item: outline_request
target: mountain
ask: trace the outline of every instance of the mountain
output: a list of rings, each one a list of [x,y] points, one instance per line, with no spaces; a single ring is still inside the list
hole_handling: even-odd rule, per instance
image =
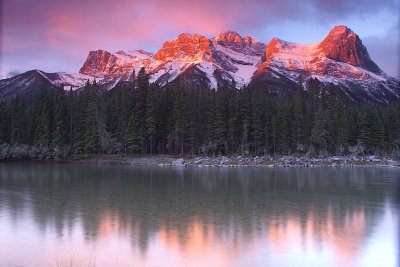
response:
[[[45,73],[41,71],[32,71],[0,81],[0,99],[8,99],[18,94],[31,93],[41,86],[55,87],[63,84],[74,89],[81,88],[87,80],[96,80],[103,90],[110,90],[122,82],[133,80],[143,66],[150,77],[150,81],[164,86],[168,83],[172,83],[181,77],[190,86],[206,85],[210,88],[216,88],[221,84],[235,82],[238,88],[247,85],[251,87],[264,89],[276,94],[294,94],[300,80],[307,90],[310,79],[318,79],[323,85],[336,84],[343,94],[347,95],[354,102],[387,103],[400,98],[400,85],[399,81],[385,74],[372,60],[358,35],[345,26],[335,26],[323,41],[306,45],[287,42],[274,37],[267,45],[249,36],[241,36],[232,30],[210,38],[196,34],[181,34],[175,39],[168,41],[154,54],[143,50],[110,52],[104,50],[90,51],[86,60],[77,74],[55,73]]]
[[[63,72],[53,73],[46,73],[42,71],[38,70],[32,70],[7,79],[0,80],[0,102],[6,100],[10,100],[18,95],[26,99],[33,99],[36,94],[43,88],[48,89],[53,89],[58,87],[62,85],[68,89],[72,86],[74,88],[80,88],[84,86],[88,79],[92,80],[94,78],[92,76],[81,74],[68,74]]]
[[[49,80],[45,78],[41,71],[37,70],[33,70],[26,72],[7,79],[0,80],[0,89],[1,87],[0,96],[0,101],[8,100],[14,98],[17,94],[22,95],[26,98],[33,98],[36,93],[42,88],[54,88],[54,86]]]
[[[301,75],[305,87],[307,87],[307,80],[314,77],[326,85],[330,83],[336,84],[341,90],[346,95],[355,102],[386,103],[400,98],[400,85],[399,81],[387,75],[373,62],[361,40],[355,33],[345,26],[335,26],[323,41],[317,43],[305,45],[287,42],[273,37],[266,49],[266,59],[259,67],[253,76],[250,86],[261,87],[268,87],[268,89],[277,92],[294,91]]]

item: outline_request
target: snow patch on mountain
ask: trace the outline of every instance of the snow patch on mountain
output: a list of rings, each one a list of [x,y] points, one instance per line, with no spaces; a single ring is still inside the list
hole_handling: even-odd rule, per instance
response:
[[[227,56],[226,58],[230,61],[229,63],[233,65],[236,69],[227,71],[232,77],[235,81],[239,87],[246,85],[250,82],[252,76],[257,69],[257,65],[260,61],[261,58],[258,56],[247,55],[228,48],[221,45],[214,41],[213,45],[216,50],[223,53]],[[219,66],[222,70],[224,67],[220,65]]]
[[[210,88],[215,89],[217,89],[218,84],[216,79],[214,75],[216,68],[215,64],[211,63],[207,61],[203,61],[198,65],[199,69],[203,71],[207,76],[210,81]]]
[[[92,83],[95,78],[91,76],[83,74],[77,73],[73,74],[69,74],[64,72],[59,72],[58,75],[58,79],[56,80],[50,80],[51,82],[57,86],[59,86],[63,84],[65,89],[68,89],[72,87],[73,90],[83,87],[88,80]]]
[[[153,53],[142,50],[135,50],[131,51],[118,51],[114,53],[113,54],[118,57],[125,60],[127,62],[136,62],[142,60],[151,60],[154,58],[154,54]]]

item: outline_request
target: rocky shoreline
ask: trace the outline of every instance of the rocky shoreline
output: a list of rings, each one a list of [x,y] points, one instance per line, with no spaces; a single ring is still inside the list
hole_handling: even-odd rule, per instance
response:
[[[130,157],[124,156],[117,157],[101,157],[79,158],[70,161],[75,162],[98,164],[117,164],[140,165],[175,166],[176,167],[317,167],[321,166],[338,167],[349,167],[370,166],[379,167],[400,168],[400,158],[385,156],[334,156],[322,158],[287,156],[278,157],[262,156],[251,157],[235,156],[205,157],[183,158],[175,158],[167,156]]]

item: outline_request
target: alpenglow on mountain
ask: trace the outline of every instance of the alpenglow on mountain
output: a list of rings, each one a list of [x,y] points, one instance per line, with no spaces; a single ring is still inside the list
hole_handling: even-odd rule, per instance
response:
[[[274,38],[267,45],[249,36],[241,36],[233,31],[219,34],[211,39],[197,34],[181,34],[176,38],[166,42],[155,54],[142,50],[110,52],[103,50],[90,51],[87,58],[79,72],[75,74],[59,73],[48,73],[38,70],[34,70],[0,81],[0,100],[9,100],[18,94],[30,98],[42,87],[57,87],[63,84],[67,88],[79,89],[83,87],[88,80],[96,79],[97,84],[104,90],[111,90],[120,83],[134,80],[133,73],[138,74],[141,68],[145,68],[151,82],[164,86],[168,83],[175,83],[180,77],[190,86],[206,86],[216,89],[223,84],[235,84],[239,88],[246,86],[262,89],[274,94],[294,94],[300,81],[306,90],[309,79],[318,79],[322,85],[335,84],[344,95],[354,102],[387,103],[400,98],[400,82],[382,71],[372,60],[358,35],[346,26],[336,26],[331,30],[326,38],[320,42],[312,44],[297,44]]]

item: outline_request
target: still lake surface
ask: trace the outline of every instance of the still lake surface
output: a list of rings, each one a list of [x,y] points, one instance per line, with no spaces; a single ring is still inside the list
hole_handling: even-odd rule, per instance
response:
[[[103,165],[27,163],[1,163],[0,168],[0,266],[71,266],[116,266],[350,266],[397,266],[399,254],[399,211],[397,203],[400,178],[400,169],[366,168],[190,168],[142,167]]]

